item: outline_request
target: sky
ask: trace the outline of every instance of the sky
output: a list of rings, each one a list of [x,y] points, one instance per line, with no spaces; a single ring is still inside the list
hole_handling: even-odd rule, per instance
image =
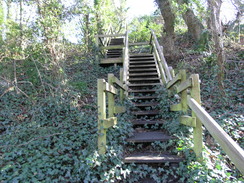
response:
[[[157,8],[154,2],[154,0],[127,0],[127,7],[129,7],[128,14],[128,20],[126,21],[129,21],[135,17],[138,17],[142,15],[149,15],[153,13],[156,9]]]

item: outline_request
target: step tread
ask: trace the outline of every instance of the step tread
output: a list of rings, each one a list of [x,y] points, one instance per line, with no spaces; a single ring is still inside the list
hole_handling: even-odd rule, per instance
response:
[[[129,78],[131,76],[158,76],[158,73],[157,72],[151,73],[145,72],[147,73],[130,73],[128,74]]]
[[[159,115],[160,113],[160,111],[158,110],[149,110],[145,111],[135,111],[131,113],[138,116],[141,115]]]
[[[138,125],[153,124],[162,124],[166,121],[160,120],[149,120],[143,119],[139,120],[141,119],[135,119],[137,120],[133,120],[130,122],[134,125]]]
[[[156,106],[160,104],[159,102],[148,102],[144,103],[134,103],[134,106],[137,107],[147,107]]]
[[[155,85],[161,85],[161,83],[159,82],[157,83],[146,83],[132,84],[128,84],[129,87],[134,86],[155,86],[153,85],[157,86]]]
[[[146,71],[144,72],[153,71],[157,71],[157,69],[155,68],[141,69],[142,68],[137,69],[133,68],[134,69],[129,69],[129,72],[138,71]]]
[[[130,61],[129,63],[130,65],[134,64],[132,65],[136,65],[139,64],[137,65],[142,64],[151,64],[156,62],[153,60],[151,61]]]
[[[130,54],[130,57],[153,57],[153,54]]]
[[[152,57],[138,57],[134,58],[130,57],[129,60],[130,61],[137,61],[150,60],[154,60],[154,59],[153,55]]]
[[[127,91],[130,93],[154,93],[158,90],[153,89],[147,90],[135,90],[131,89]]]
[[[152,78],[148,77],[144,77],[146,78],[141,77],[139,78],[129,78],[129,81],[146,81],[144,80],[148,81],[159,80],[161,79],[158,77],[150,77]]]
[[[132,136],[125,140],[128,142],[146,142],[163,141],[167,141],[171,139],[175,139],[175,137],[170,136],[162,132],[156,131],[152,132],[134,132],[133,136]]]
[[[144,99],[158,99],[158,96],[156,95],[154,96],[134,96],[133,99],[139,99],[137,100]]]
[[[156,65],[154,64],[149,64],[147,65],[130,65],[129,68],[142,68],[147,67],[145,68],[150,67],[155,67],[156,69]]]
[[[127,163],[158,163],[175,162],[180,162],[184,159],[180,157],[175,155],[165,154],[159,152],[159,153],[146,152],[144,153],[135,153],[128,156],[124,158],[124,162]]]

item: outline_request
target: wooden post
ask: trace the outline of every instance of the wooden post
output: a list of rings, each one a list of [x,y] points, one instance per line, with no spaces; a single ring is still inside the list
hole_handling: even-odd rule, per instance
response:
[[[202,152],[203,143],[202,128],[202,124],[201,122],[194,112],[192,112],[192,117],[195,117],[196,119],[196,127],[193,128],[193,135],[194,147],[194,151],[199,162],[200,160],[200,163],[203,159]],[[197,101],[199,105],[201,105],[200,88],[199,76],[198,74],[194,74],[190,77],[192,78],[192,82],[191,97]]]
[[[120,101],[123,102],[125,97],[124,90],[122,89],[120,89]],[[120,72],[120,80],[123,84],[123,70],[121,67]]]
[[[114,94],[110,93],[106,94],[108,95],[108,115],[109,119],[110,117],[114,117],[115,100],[115,98]],[[108,83],[111,85],[113,85],[114,79],[114,74],[108,74]]]
[[[104,129],[103,124],[103,120],[106,119],[106,94],[104,91],[104,86],[105,80],[103,79],[98,79],[97,82],[97,93],[98,111],[98,153],[101,154],[105,154],[106,150],[106,129]]]
[[[185,90],[181,92],[181,100],[182,110],[185,114],[186,113],[188,108],[187,103],[187,90]],[[185,82],[186,80],[186,70],[180,70],[181,79],[181,83]]]

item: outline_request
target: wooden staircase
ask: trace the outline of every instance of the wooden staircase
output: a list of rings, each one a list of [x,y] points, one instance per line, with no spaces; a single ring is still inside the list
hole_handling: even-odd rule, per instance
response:
[[[106,53],[105,54],[105,58],[101,60],[101,63],[99,64],[122,64],[123,62],[123,52],[124,42],[124,38],[111,38],[111,39],[107,47]]]
[[[163,124],[164,122],[161,116],[158,99],[156,92],[157,91],[156,87],[163,87],[159,74],[156,62],[154,56],[151,54],[139,54],[137,55],[131,55],[129,58],[129,81],[128,85],[129,89],[129,96],[133,102],[136,109],[133,112],[134,118],[131,122],[133,123],[134,129],[134,134],[126,140],[127,142],[136,143],[142,143],[144,144],[158,141],[163,142],[176,138],[169,135],[165,131],[155,130],[151,128],[144,128],[144,125],[148,125]],[[182,161],[182,158],[171,154],[167,152],[134,152],[127,155],[124,159],[124,163],[140,163],[147,164],[164,163],[168,162],[171,163],[177,163]]]

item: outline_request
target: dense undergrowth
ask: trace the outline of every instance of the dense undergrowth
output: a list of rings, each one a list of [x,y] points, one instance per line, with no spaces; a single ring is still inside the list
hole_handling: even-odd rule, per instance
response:
[[[28,68],[20,63],[21,67],[17,67],[17,76],[20,82],[18,86],[22,92],[7,87],[1,81],[0,114],[0,182],[105,182],[140,182],[140,178],[149,177],[160,183],[165,182],[243,182],[243,178],[206,130],[204,130],[204,141],[205,145],[203,165],[197,162],[192,149],[192,129],[179,124],[178,119],[180,114],[169,110],[172,99],[167,97],[167,92],[161,89],[159,93],[161,97],[162,115],[167,121],[162,127],[157,125],[152,127],[156,129],[167,129],[169,133],[180,138],[166,143],[155,142],[150,145],[155,149],[161,151],[170,151],[185,158],[185,160],[177,166],[155,166],[128,164],[122,162],[124,154],[124,145],[129,146],[128,152],[145,148],[142,144],[135,145],[126,143],[125,138],[132,133],[132,127],[128,120],[131,118],[130,111],[118,116],[118,125],[108,130],[108,153],[104,156],[99,156],[97,152],[97,119],[96,86],[97,78],[107,78],[108,73],[119,74],[119,68],[110,67],[102,68],[95,63],[92,55],[75,57],[70,56],[65,65],[62,85],[57,90],[54,83],[47,84],[50,78],[47,70],[44,75],[41,70],[42,77],[37,73],[36,64],[27,60]],[[202,101],[203,105],[219,124],[244,148],[243,131],[243,84],[242,80],[243,76],[242,66],[231,62],[227,65],[225,85],[226,85],[226,98],[220,100],[216,87],[216,69],[212,55],[203,55],[193,51],[187,53],[178,64],[177,69],[185,68],[190,73],[199,73],[201,80]],[[1,66],[2,73],[7,70],[12,71],[7,64]],[[129,109],[131,105],[127,100],[126,104]]]

